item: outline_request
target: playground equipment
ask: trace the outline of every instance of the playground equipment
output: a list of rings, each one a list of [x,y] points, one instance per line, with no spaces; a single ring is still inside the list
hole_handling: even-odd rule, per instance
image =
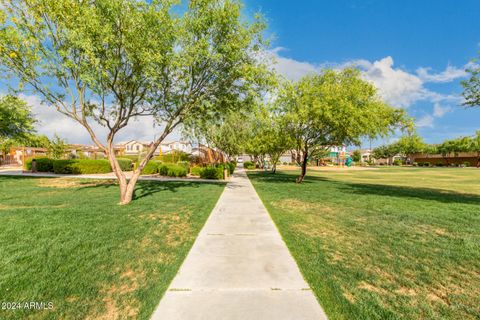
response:
[[[345,164],[348,168],[349,167],[352,165],[353,161],[352,157],[348,157],[345,162]]]

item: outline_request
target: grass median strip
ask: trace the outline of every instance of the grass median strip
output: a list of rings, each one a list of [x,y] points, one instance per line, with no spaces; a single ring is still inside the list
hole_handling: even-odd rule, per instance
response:
[[[294,184],[296,171],[285,171],[275,175],[267,173],[251,172],[249,176],[276,224],[306,279],[317,296],[330,319],[422,319],[429,318],[476,319],[480,317],[480,208],[479,169],[423,169],[407,168],[377,170],[340,172],[311,172],[303,184]]]
[[[39,319],[100,319],[129,318],[148,319],[176,273],[223,190],[224,184],[185,182],[139,182],[135,194],[135,201],[126,206],[118,206],[118,188],[113,182],[79,179],[0,177],[0,284],[1,300],[7,302],[53,302],[53,310],[0,310],[0,319],[32,318]]]

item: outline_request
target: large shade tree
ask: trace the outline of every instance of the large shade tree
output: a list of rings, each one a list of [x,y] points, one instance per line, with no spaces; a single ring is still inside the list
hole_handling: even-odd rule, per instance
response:
[[[404,125],[405,119],[405,113],[401,110],[392,108],[381,100],[374,85],[362,79],[359,70],[348,68],[340,71],[326,70],[319,74],[306,76],[296,83],[287,83],[279,98],[280,110],[286,115],[288,126],[285,132],[290,134],[302,156],[301,163],[301,173],[296,182],[302,182],[306,174],[309,158],[333,146],[350,145],[359,145],[363,137],[384,136],[400,125]]]
[[[424,151],[426,145],[422,138],[417,133],[413,132],[409,132],[409,133],[405,135],[400,137],[398,141],[395,144],[399,154],[400,154],[411,160],[413,154],[420,153]]]
[[[0,142],[7,140],[17,140],[27,138],[34,130],[34,125],[36,121],[29,106],[24,100],[12,95],[7,95],[0,97]]]
[[[471,63],[471,68],[467,69],[467,72],[470,73],[470,78],[466,80],[462,81],[462,85],[464,88],[463,96],[465,100],[463,105],[470,107],[480,107],[480,65],[475,63]],[[478,62],[475,59],[474,62]]]
[[[241,104],[230,101],[246,99],[257,93],[257,85],[261,83],[263,67],[256,52],[262,50],[263,43],[260,36],[264,23],[258,19],[249,22],[241,16],[241,4],[236,0],[190,0],[186,7],[175,9],[177,1],[167,0],[140,1],[134,0],[96,0],[92,1],[70,0],[0,0],[0,63],[26,88],[42,96],[49,106],[82,125],[92,140],[107,156],[119,183],[121,205],[131,202],[136,183],[143,168],[165,137],[176,128],[194,118],[215,119],[218,114]],[[151,116],[161,129],[128,181],[113,153],[115,138],[122,129],[131,124],[134,117]],[[103,141],[94,127],[98,123],[106,129],[107,137]]]

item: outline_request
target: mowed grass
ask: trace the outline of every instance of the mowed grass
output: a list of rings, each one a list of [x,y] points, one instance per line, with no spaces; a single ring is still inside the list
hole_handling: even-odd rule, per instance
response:
[[[472,168],[382,168],[369,171],[308,171],[306,181],[300,185],[293,183],[298,171],[285,171],[275,175],[267,173],[251,172],[249,176],[276,224],[300,268],[330,319],[480,319],[480,170]]]
[[[224,188],[224,184],[180,182],[140,182],[135,193],[136,200],[127,206],[118,206],[118,188],[112,182],[66,179],[0,177],[0,302],[53,302],[53,310],[0,310],[0,319],[149,319],[160,299],[175,275]]]

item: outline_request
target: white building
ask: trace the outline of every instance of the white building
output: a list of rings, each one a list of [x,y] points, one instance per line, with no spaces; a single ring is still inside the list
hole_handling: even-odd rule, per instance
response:
[[[154,153],[156,155],[163,154],[167,154],[173,151],[180,151],[191,154],[192,150],[192,146],[190,142],[184,141],[172,141],[170,142],[166,141],[161,143]],[[117,145],[124,146],[124,155],[137,155],[147,151],[150,146],[152,142],[147,142],[135,140],[131,140],[127,142],[122,142]]]
[[[179,151],[184,152],[190,154],[192,153],[192,145],[190,142],[184,141],[172,141],[170,142],[162,142],[160,146],[156,149],[156,154],[159,154],[161,149],[162,154],[167,154],[173,151]]]

